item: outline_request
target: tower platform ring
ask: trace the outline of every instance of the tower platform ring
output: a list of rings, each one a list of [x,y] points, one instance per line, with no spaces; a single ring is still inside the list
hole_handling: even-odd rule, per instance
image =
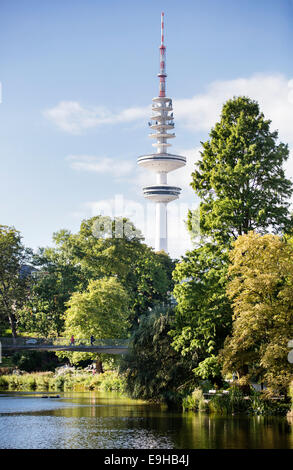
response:
[[[138,158],[137,163],[141,166],[155,172],[165,172],[167,173],[182,167],[186,165],[186,158],[183,156],[176,155],[165,153],[159,154],[161,153],[156,153],[152,154],[144,155]]]

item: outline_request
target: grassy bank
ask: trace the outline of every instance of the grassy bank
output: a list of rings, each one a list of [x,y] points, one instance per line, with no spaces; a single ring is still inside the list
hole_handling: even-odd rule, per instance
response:
[[[99,390],[124,392],[124,388],[125,386],[123,377],[119,376],[116,371],[107,371],[102,374],[93,375],[87,372],[79,371],[72,372],[68,371],[67,373],[59,374],[55,374],[52,372],[43,372],[29,373],[21,375],[4,375],[0,376],[0,390],[19,391],[69,391],[71,390],[76,391]]]
[[[230,415],[244,413],[254,415],[274,415],[285,416],[292,407],[292,401],[290,402],[283,400],[276,400],[270,399],[260,392],[251,391],[251,395],[248,397],[243,395],[240,389],[236,387],[232,387],[226,394],[217,394],[211,398],[206,399],[201,389],[196,388],[191,395],[189,395],[183,399],[183,410],[202,411],[223,415]]]

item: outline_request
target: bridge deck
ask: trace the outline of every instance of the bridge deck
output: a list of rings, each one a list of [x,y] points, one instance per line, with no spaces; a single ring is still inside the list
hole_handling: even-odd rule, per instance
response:
[[[67,351],[99,353],[110,354],[125,354],[128,350],[128,340],[122,340],[108,339],[106,340],[96,340],[101,344],[86,345],[88,344],[74,344],[72,345],[68,344],[68,339],[64,338],[51,339],[35,338],[24,338],[20,337],[15,339],[9,338],[0,338],[0,344],[2,348],[2,352],[9,351],[27,350],[48,351]],[[29,343],[34,340],[34,343]]]

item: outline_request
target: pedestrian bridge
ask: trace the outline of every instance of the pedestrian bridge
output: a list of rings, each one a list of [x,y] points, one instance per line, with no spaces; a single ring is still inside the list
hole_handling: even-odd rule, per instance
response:
[[[53,352],[64,351],[89,352],[94,353],[117,354],[125,354],[128,350],[129,339],[97,339],[91,344],[90,340],[76,340],[72,346],[69,339],[60,337],[56,338],[43,338],[21,337],[16,338],[0,337],[0,342],[3,353],[11,351],[29,350],[46,351],[55,351]]]

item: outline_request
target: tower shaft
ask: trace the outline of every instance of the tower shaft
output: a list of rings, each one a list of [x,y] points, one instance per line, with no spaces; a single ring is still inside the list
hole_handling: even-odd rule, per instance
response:
[[[167,203],[163,202],[160,202],[156,203],[156,224],[155,247],[155,251],[160,251],[164,250],[166,252],[168,251],[167,238]]]

